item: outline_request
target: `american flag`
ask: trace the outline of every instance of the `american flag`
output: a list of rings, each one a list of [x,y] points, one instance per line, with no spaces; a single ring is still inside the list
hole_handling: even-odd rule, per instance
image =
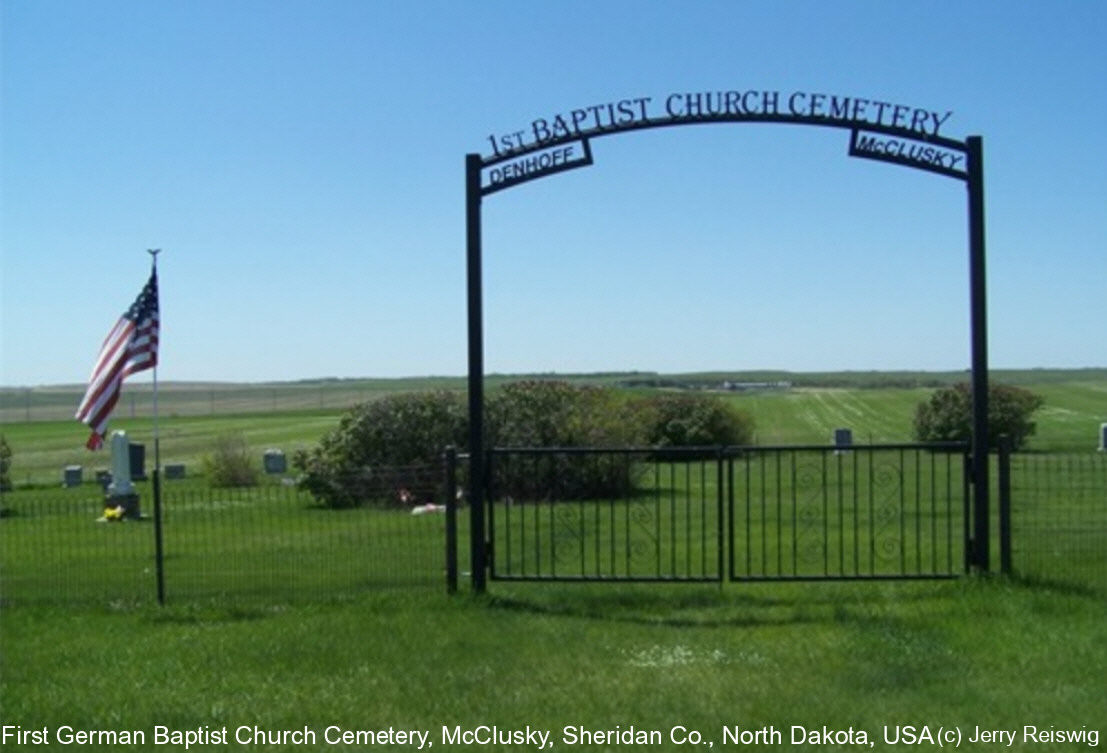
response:
[[[104,341],[89,380],[89,384],[75,417],[92,428],[92,433],[85,445],[91,450],[99,449],[102,445],[110,415],[118,400],[123,380],[127,376],[156,366],[159,336],[159,312],[156,269],[136,300],[117,322]]]

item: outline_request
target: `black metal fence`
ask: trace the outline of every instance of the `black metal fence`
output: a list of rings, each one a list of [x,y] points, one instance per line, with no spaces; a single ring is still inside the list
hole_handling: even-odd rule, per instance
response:
[[[489,452],[488,530],[491,547],[490,576],[494,579],[511,580],[717,581],[723,576],[723,536],[722,455],[716,451],[679,450],[661,454],[649,449],[496,449]]]
[[[93,484],[53,492],[23,491],[3,495],[0,501],[0,597],[3,603],[152,603],[158,600],[159,567],[167,603],[213,599],[222,602],[256,599],[278,602],[337,598],[375,588],[425,586],[442,588],[446,574],[446,483],[442,466],[421,469],[438,491],[434,498],[400,499],[381,505],[379,497],[362,506],[331,510],[297,487],[271,486],[240,489],[214,489],[163,484],[163,557],[156,557],[152,499],[148,485],[141,485],[142,519],[117,521],[105,516],[103,493]],[[390,489],[384,492],[394,497],[405,490]]]
[[[961,447],[902,447],[802,447],[670,450],[497,450],[489,454],[488,539],[491,545],[490,574],[497,579],[691,581],[952,577],[964,571],[968,475]],[[425,471],[442,496],[330,510],[296,487],[273,486],[238,490],[164,485],[163,575],[166,601],[263,599],[272,602],[326,599],[386,587],[457,587],[457,562],[469,562],[469,514],[456,515],[456,457]],[[105,506],[99,486],[87,484],[66,490],[24,490],[0,495],[0,603],[154,603],[157,598],[157,563],[148,485],[141,485],[143,520],[101,523]],[[993,522],[1010,542],[1006,564],[993,558],[993,570],[1005,569],[1029,580],[1107,595],[1107,454],[1018,454],[996,457]],[[592,479],[605,493],[587,495],[567,481],[571,477]],[[1003,532],[999,513],[1005,497],[1010,510],[1008,531]]]
[[[1075,454],[1048,454],[1022,453],[1012,454],[1009,459],[1011,515],[1011,569],[1018,577],[1107,594],[1107,452]]]
[[[493,449],[489,454],[488,518],[490,577],[503,580],[561,580],[718,581],[728,574],[733,581],[952,577],[966,570],[968,497],[967,447],[962,443],[881,446],[646,449]]]
[[[728,460],[730,549],[730,573],[733,580],[820,580],[949,578],[967,570],[969,477],[966,445],[952,444],[833,447],[776,447],[744,452]]]

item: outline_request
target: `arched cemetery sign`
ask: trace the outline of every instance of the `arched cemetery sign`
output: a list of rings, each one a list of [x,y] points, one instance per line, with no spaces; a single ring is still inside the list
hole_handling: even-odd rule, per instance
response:
[[[474,518],[472,522],[474,587],[484,589],[483,545],[477,541],[484,529],[483,350],[481,204],[483,197],[526,182],[593,164],[592,140],[600,137],[644,129],[701,124],[754,123],[800,124],[849,130],[848,155],[911,167],[963,181],[967,189],[969,244],[971,354],[973,407],[972,440],[973,534],[971,560],[978,569],[989,568],[988,526],[987,347],[982,139],[977,135],[958,140],[942,134],[953,112],[880,99],[809,91],[751,90],[727,90],[673,93],[620,99],[542,115],[517,129],[488,134],[485,154],[471,153],[466,156],[470,451],[470,498]]]

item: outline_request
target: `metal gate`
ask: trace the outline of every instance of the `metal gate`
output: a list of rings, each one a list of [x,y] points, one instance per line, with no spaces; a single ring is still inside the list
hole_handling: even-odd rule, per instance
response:
[[[498,448],[487,452],[486,552],[489,575],[493,580],[695,582],[789,580],[925,579],[956,577],[968,568],[969,456],[966,443],[935,444],[640,449],[556,448]]]
[[[501,580],[660,581],[719,581],[723,576],[724,465],[722,450],[664,452],[638,449],[494,449],[489,453],[488,476],[489,577]]]
[[[966,444],[777,447],[760,448],[732,457],[728,466],[729,578],[736,581],[783,580],[929,579],[954,577],[968,569],[969,457]]]

